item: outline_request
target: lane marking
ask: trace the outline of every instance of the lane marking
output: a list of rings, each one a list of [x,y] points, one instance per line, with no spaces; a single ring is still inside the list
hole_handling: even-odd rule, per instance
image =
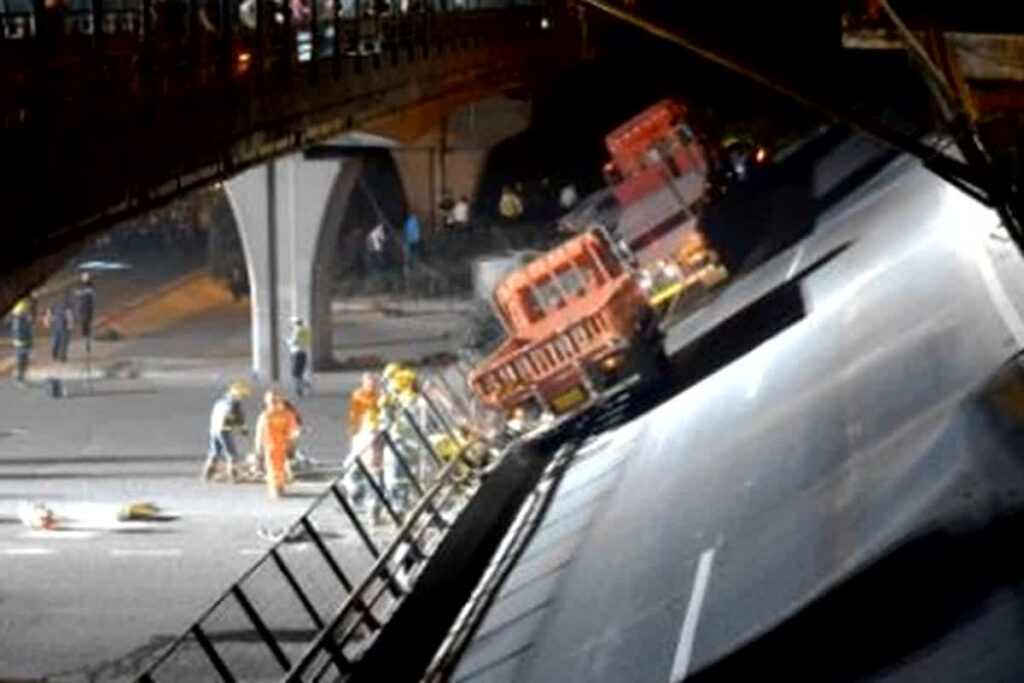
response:
[[[0,554],[11,556],[38,556],[54,554],[57,552],[53,549],[38,547],[15,547],[13,548],[5,548],[0,550]]]
[[[790,280],[796,272],[799,264],[802,258],[806,242],[802,242],[794,255],[794,257],[785,277],[786,282]]]
[[[39,539],[54,540],[87,540],[93,538],[98,535],[98,531],[71,530],[58,528],[53,530],[31,530],[20,534],[20,538],[41,540]]]
[[[140,556],[151,557],[182,556],[183,550],[176,548],[140,548],[136,549],[112,549],[109,554],[113,557],[125,557]]]
[[[670,683],[678,683],[684,680],[687,675],[698,621],[709,581],[712,563],[717,548],[713,547],[705,550],[699,558],[696,574],[688,606],[682,626],[669,679]]]
[[[239,554],[245,556],[250,556],[263,555],[268,551],[266,549],[254,548],[244,548],[239,550]]]
[[[973,259],[991,299],[1001,319],[1010,332],[1019,348],[1024,346],[1024,322],[998,276],[992,263],[990,254],[983,244],[976,240],[972,240],[975,246]]]

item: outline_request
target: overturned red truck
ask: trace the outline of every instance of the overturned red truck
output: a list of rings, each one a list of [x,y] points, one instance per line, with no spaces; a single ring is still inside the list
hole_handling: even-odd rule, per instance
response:
[[[471,387],[486,405],[508,412],[520,409],[564,414],[584,404],[629,375],[654,373],[664,359],[656,309],[665,295],[676,296],[697,284],[709,287],[725,278],[725,270],[698,227],[697,215],[708,195],[708,162],[703,148],[685,119],[685,105],[667,100],[657,103],[610,133],[605,140],[612,159],[605,167],[606,178],[620,207],[619,219],[609,235],[604,226],[592,226],[504,278],[495,289],[492,302],[505,330],[505,342],[478,364],[469,379]]]

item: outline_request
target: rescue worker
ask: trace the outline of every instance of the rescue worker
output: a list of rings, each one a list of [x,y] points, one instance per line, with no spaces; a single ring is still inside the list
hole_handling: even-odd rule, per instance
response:
[[[80,285],[76,291],[77,309],[77,314],[81,332],[88,351],[91,345],[93,321],[95,310],[95,291],[89,273],[83,273],[80,279]]]
[[[301,467],[300,461],[305,461],[304,457],[301,453],[299,446],[297,433],[296,438],[291,441],[287,452],[286,471],[286,479],[289,484],[294,478],[295,471]],[[283,406],[293,417],[300,432],[302,427],[302,419],[295,405],[289,400],[282,398]]]
[[[397,363],[389,363],[384,369],[385,386],[379,401],[382,417],[388,421],[392,442],[400,454],[389,448],[384,452],[384,480],[389,499],[396,509],[404,509],[408,506],[411,486],[409,479],[410,474],[422,482],[428,473],[430,457],[425,451],[425,446],[410,423],[410,419],[416,420],[421,432],[425,431],[424,410],[415,371]],[[406,467],[398,460],[403,457]]]
[[[11,336],[14,350],[16,369],[16,380],[19,386],[24,386],[25,379],[33,343],[33,332],[29,300],[21,299],[14,307],[11,314]]]
[[[73,323],[70,296],[70,292],[65,292],[62,298],[55,299],[47,311],[43,322],[50,331],[51,345],[51,357],[54,362],[67,363],[68,350],[70,343],[70,336]]]
[[[287,409],[280,394],[272,390],[265,393],[264,400],[265,407],[258,419],[256,429],[256,438],[265,455],[266,478],[268,494],[271,499],[279,498],[287,481],[285,469],[289,445],[297,439],[299,434],[299,427],[294,413]]]
[[[215,402],[211,411],[209,429],[209,449],[207,458],[200,478],[205,481],[211,478],[218,458],[224,459],[229,480],[235,482],[238,456],[233,437],[234,432],[246,433],[245,418],[242,402],[250,393],[249,384],[243,381],[238,381],[231,384],[223,395]]]
[[[362,469],[354,465],[351,459],[360,458],[366,470],[383,490],[383,455],[380,435],[380,410],[378,404],[380,394],[376,377],[370,373],[364,373],[360,386],[352,394],[350,398],[348,421],[348,431],[350,435],[350,454],[346,464],[346,468],[351,468],[345,484],[347,492],[359,509],[364,511],[367,485]],[[371,509],[372,518],[375,524],[381,523],[382,502],[374,494]]]
[[[311,331],[303,322],[301,318],[295,317],[293,321],[293,328],[288,344],[291,357],[291,372],[295,385],[296,395],[300,397],[304,395],[304,391],[310,386],[305,377],[311,338]]]

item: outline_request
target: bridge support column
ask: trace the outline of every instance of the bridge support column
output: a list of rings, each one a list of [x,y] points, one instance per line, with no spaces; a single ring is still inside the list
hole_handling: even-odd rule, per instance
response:
[[[338,230],[351,189],[358,177],[360,162],[354,159],[306,160],[299,154],[292,154],[244,172],[226,183],[227,193],[234,210],[246,258],[250,287],[252,342],[252,371],[262,381],[279,381],[287,378],[287,340],[294,318],[300,318],[312,327],[312,362],[314,371],[329,367],[332,360],[330,311],[332,268]]]

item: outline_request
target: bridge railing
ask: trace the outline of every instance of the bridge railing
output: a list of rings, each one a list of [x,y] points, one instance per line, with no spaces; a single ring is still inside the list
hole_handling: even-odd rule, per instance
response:
[[[440,381],[428,378],[418,403],[396,411],[376,440],[349,455],[343,472],[241,578],[220,596],[137,680],[148,683],[200,680],[317,680],[329,670],[339,675],[347,672],[415,583],[415,579],[479,484],[478,472],[494,452],[488,445],[469,437],[458,401]],[[378,474],[371,463],[375,455],[384,458],[384,474]]]

